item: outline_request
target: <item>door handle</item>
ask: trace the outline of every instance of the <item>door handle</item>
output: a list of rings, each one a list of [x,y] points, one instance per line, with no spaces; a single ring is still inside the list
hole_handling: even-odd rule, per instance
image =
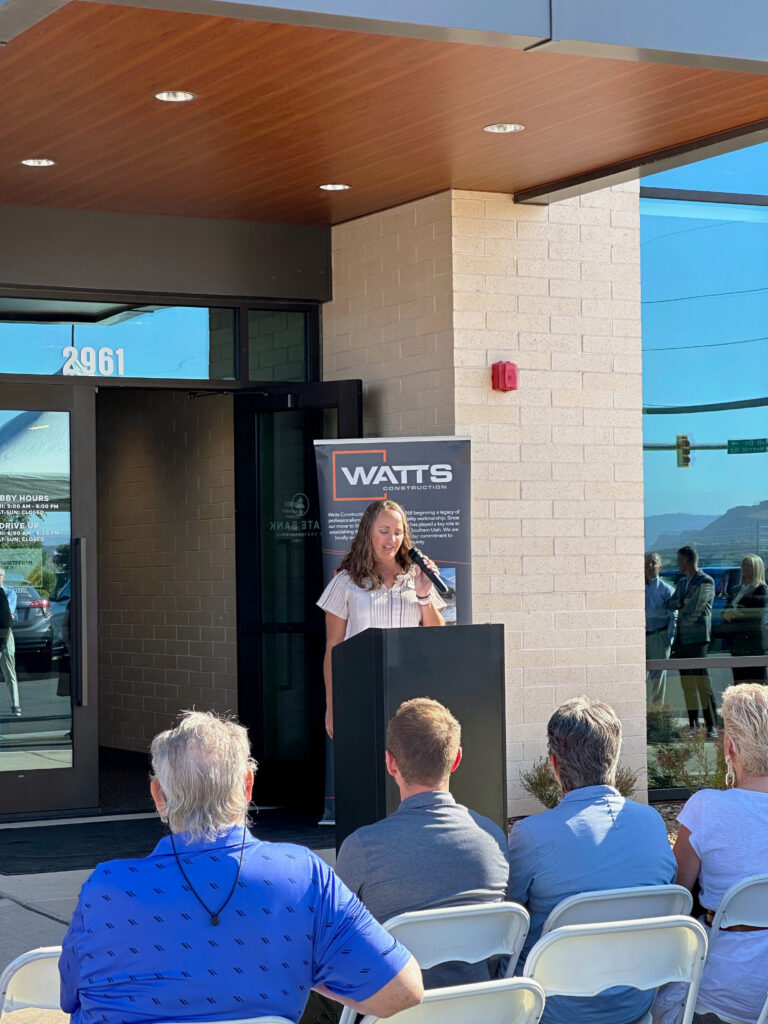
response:
[[[82,707],[88,707],[89,697],[89,675],[87,634],[87,538],[72,538],[73,549],[72,568],[74,577],[72,593],[75,612],[73,624],[74,628],[71,632],[70,643],[74,650],[74,662],[77,670],[76,705]]]

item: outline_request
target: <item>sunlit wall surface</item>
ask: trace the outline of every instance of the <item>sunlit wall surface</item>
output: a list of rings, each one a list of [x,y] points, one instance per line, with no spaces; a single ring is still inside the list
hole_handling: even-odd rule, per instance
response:
[[[718,784],[719,698],[731,681],[765,680],[765,602],[754,580],[743,590],[740,568],[745,555],[768,559],[768,198],[768,146],[761,146],[644,179],[641,194],[645,505],[645,550],[661,554],[662,574],[673,586],[678,582],[676,552],[683,544],[696,548],[701,568],[714,580],[715,594],[710,637],[700,669],[655,667],[647,676],[650,786],[659,789]],[[646,625],[647,656],[655,661],[668,656],[659,637],[659,612]]]

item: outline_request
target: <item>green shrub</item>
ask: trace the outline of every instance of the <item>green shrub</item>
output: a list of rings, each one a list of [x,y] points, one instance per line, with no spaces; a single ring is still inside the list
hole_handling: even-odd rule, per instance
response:
[[[681,738],[680,733],[675,723],[675,708],[665,704],[650,706],[647,711],[647,742],[652,743],[667,743]]]
[[[692,792],[705,788],[724,789],[726,766],[721,743],[712,744],[707,738],[704,730],[699,730],[692,734],[688,734],[677,742],[657,747],[654,756],[649,756],[648,768],[649,782],[653,788],[684,788]],[[715,757],[711,756],[713,749]]]

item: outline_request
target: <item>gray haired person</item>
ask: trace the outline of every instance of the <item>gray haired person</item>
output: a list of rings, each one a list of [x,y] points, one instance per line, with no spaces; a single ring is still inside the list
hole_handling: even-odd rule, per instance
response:
[[[160,816],[171,830],[148,857],[113,861],[98,866],[83,886],[60,957],[61,1005],[76,1024],[99,1020],[140,1020],[150,1024],[167,1020],[238,1019],[274,1015],[298,1022],[312,988],[363,1013],[384,1017],[418,1003],[423,993],[420,971],[412,956],[379,925],[322,860],[303,846],[258,841],[246,828],[256,766],[251,757],[246,730],[236,722],[207,712],[185,712],[178,726],[157,736],[152,744],[152,795]]]
[[[605,703],[582,695],[566,702],[552,714],[547,727],[548,751],[553,770],[564,795],[559,806],[517,822],[509,836],[510,870],[510,898],[527,905],[532,922],[522,953],[522,961],[540,936],[547,914],[565,897],[582,892],[630,886],[664,884],[674,881],[676,869],[662,817],[652,808],[625,798],[614,788],[622,738],[622,724],[613,709]],[[609,994],[586,999],[548,998],[543,1017],[544,1024],[626,1024],[642,1016],[650,1007],[653,993],[618,987]]]

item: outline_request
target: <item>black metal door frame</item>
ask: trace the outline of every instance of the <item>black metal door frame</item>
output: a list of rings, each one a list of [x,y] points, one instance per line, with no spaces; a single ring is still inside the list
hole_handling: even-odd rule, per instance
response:
[[[238,715],[249,730],[255,755],[262,762],[261,781],[257,775],[256,802],[283,803],[294,801],[301,806],[313,806],[319,816],[322,812],[322,785],[325,750],[323,723],[322,657],[324,641],[322,614],[313,606],[323,587],[320,538],[307,549],[307,558],[311,560],[310,577],[316,580],[314,591],[305,593],[306,620],[301,623],[264,622],[262,615],[263,586],[260,541],[262,531],[259,483],[258,416],[295,412],[317,413],[323,410],[336,410],[338,437],[359,438],[362,434],[362,381],[346,381],[255,386],[234,396],[238,661]],[[308,681],[313,727],[310,775],[305,764],[270,763],[261,755],[264,745],[262,654],[265,634],[302,633],[307,637],[312,665],[317,661],[317,688]],[[316,487],[313,444],[315,437],[307,436],[303,450],[305,479]],[[308,423],[320,419],[315,415]]]
[[[17,385],[0,389],[0,404],[4,408],[24,410],[61,411],[70,413],[71,555],[72,575],[71,617],[70,622],[72,714],[72,767],[0,772],[0,817],[11,820],[70,810],[89,811],[98,809],[98,644],[97,567],[95,388],[60,381]]]

